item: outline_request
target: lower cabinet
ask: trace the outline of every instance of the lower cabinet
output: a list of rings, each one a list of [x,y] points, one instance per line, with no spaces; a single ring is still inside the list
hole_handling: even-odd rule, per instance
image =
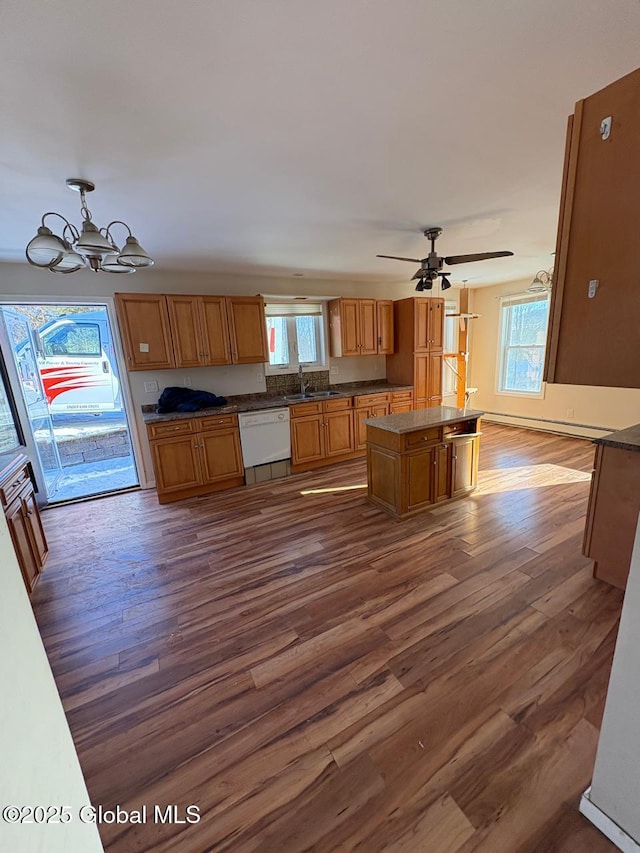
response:
[[[153,463],[159,502],[166,503],[244,484],[244,474],[239,433],[236,414],[223,414],[219,415],[148,424],[147,428]]]
[[[337,399],[298,404],[290,408],[291,420],[290,424],[291,434],[292,469],[301,470],[316,467],[354,455],[355,451],[354,415],[352,398]]]
[[[390,393],[379,393],[377,394],[360,396],[355,398],[356,440],[356,449],[361,450],[365,449],[367,437],[366,427],[363,422],[369,419],[388,415],[390,413],[389,409]]]
[[[30,477],[27,458],[21,455],[14,460],[0,472],[0,497],[20,569],[28,592],[32,592],[41,574],[48,552],[48,548],[35,496],[33,484]]]
[[[454,425],[434,426],[408,433],[397,434],[371,425],[367,427],[367,454],[368,496],[371,501],[385,509],[396,518],[404,518],[468,494],[476,487],[479,445],[478,419],[470,419]]]
[[[412,411],[414,407],[413,398],[414,397],[413,390],[405,390],[399,391],[391,392],[389,410],[389,414],[394,414],[408,412]]]
[[[593,576],[620,589],[625,590],[629,573],[640,506],[640,452],[624,445],[597,443],[595,453],[594,467],[591,483],[583,547],[583,554],[594,560]],[[607,440],[616,441],[616,434],[597,441],[602,442]]]
[[[478,439],[461,437],[451,439],[452,451],[452,474],[451,478],[452,488],[452,496],[457,497],[475,488],[477,480],[478,444]]]

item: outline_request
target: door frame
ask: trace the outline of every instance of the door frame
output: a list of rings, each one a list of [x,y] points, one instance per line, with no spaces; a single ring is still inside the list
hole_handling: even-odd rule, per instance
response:
[[[115,309],[115,301],[113,295],[80,297],[69,295],[57,295],[53,294],[37,296],[20,294],[0,294],[0,305],[28,304],[43,305],[84,305],[91,306],[102,305],[106,306],[117,366],[123,404],[131,443],[133,460],[139,483],[141,489],[151,488],[153,484],[147,480],[139,434],[139,427],[135,412],[123,347]],[[9,359],[5,357],[12,392],[16,403],[21,429],[38,488],[38,505],[46,505],[46,493],[45,480],[40,464],[35,443],[30,429],[25,429],[28,419],[26,408],[20,389],[19,379],[13,358]],[[0,323],[0,336],[3,352],[11,346],[2,323]]]

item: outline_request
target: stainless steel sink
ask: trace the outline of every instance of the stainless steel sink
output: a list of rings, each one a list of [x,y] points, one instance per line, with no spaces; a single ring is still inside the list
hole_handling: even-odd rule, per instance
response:
[[[329,390],[327,391],[322,391],[299,393],[286,395],[282,398],[286,401],[292,402],[310,399],[315,399],[340,396],[341,392]]]

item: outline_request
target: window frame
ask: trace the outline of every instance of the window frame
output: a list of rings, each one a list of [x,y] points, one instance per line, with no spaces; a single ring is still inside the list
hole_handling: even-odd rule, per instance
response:
[[[527,349],[537,348],[541,351],[542,370],[543,369],[546,356],[547,336],[550,308],[550,292],[529,294],[525,292],[501,297],[500,298],[496,377],[495,393],[501,396],[508,396],[520,398],[543,399],[546,392],[546,383],[542,378],[539,391],[523,391],[503,388],[504,380],[504,374],[508,360],[506,356],[508,350]],[[513,345],[508,345],[505,340],[508,328],[505,319],[508,310],[518,305],[536,302],[546,302],[547,309],[543,344]]]
[[[296,318],[300,316],[313,316],[316,345],[316,349],[319,357],[315,362],[302,362],[302,372],[329,371],[327,338],[327,319],[326,302],[318,300],[313,302],[309,301],[309,306],[320,307],[320,312],[306,314],[301,310],[292,313],[268,314],[269,305],[282,304],[274,300],[265,303],[265,324],[267,331],[267,341],[269,337],[268,319],[275,316],[283,317],[286,322],[288,344],[289,362],[285,365],[272,365],[270,361],[265,362],[265,375],[298,374],[301,364],[298,358],[298,344],[296,322]],[[297,308],[299,303],[293,303]]]

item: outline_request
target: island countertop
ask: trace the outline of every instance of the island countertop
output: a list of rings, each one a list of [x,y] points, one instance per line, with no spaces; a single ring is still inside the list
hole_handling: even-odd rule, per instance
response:
[[[366,425],[398,434],[403,434],[431,427],[455,423],[463,420],[480,418],[484,415],[483,411],[472,409],[463,409],[445,406],[442,406],[378,417],[364,421]]]

